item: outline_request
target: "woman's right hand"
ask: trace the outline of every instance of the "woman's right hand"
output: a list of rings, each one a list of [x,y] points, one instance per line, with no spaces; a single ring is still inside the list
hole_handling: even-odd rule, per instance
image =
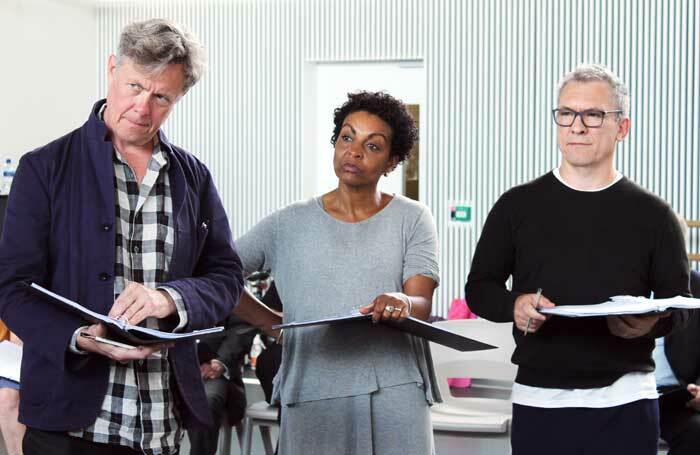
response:
[[[359,312],[363,314],[368,314],[372,313],[372,321],[376,323],[381,320],[404,321],[410,314],[411,304],[408,296],[402,293],[396,292],[384,293],[375,298],[371,304],[359,308]]]

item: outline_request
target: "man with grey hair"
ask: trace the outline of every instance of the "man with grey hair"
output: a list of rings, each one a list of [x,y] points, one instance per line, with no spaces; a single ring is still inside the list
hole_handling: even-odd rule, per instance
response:
[[[511,441],[514,455],[533,454],[656,454],[659,434],[659,417],[652,351],[655,337],[664,335],[687,320],[687,311],[663,315],[612,316],[597,318],[547,318],[537,310],[560,305],[583,305],[601,303],[616,295],[654,296],[661,298],[688,294],[689,269],[680,227],[668,204],[630,181],[614,168],[616,144],[626,138],[630,128],[628,93],[622,81],[602,65],[581,65],[563,78],[558,91],[558,105],[553,111],[561,162],[552,172],[505,192],[489,213],[474,255],[466,289],[467,302],[476,314],[496,322],[513,322],[516,347],[512,360],[519,366],[512,394],[513,410]],[[504,284],[512,276],[511,290]]]
[[[0,248],[0,316],[25,342],[19,419],[29,427],[23,442],[24,454],[177,454],[184,427],[211,424],[194,343],[185,342],[124,348],[102,341],[108,334],[103,324],[86,325],[83,320],[27,293],[21,283],[31,281],[78,302],[92,310],[137,325],[169,331],[188,331],[210,327],[230,313],[243,290],[240,260],[235,252],[227,217],[208,169],[195,157],[169,142],[160,128],[182,96],[200,79],[204,65],[203,48],[193,36],[167,20],[152,20],[126,25],[121,36],[118,55],[109,57],[107,98],[95,104],[85,125],[22,157],[13,183]]]

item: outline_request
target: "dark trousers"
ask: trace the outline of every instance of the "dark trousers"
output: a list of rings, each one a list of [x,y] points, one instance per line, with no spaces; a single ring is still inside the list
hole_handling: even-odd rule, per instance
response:
[[[700,451],[700,413],[684,406],[692,397],[686,390],[681,389],[662,395],[659,400],[661,436],[669,445],[669,455],[697,455]]]
[[[640,400],[627,404],[609,408],[539,408],[514,404],[511,435],[512,455],[618,455],[623,454],[646,455],[656,455],[659,436],[659,413],[657,400]]]
[[[142,453],[131,448],[114,444],[104,444],[91,442],[80,438],[71,437],[65,432],[50,432],[31,428],[27,428],[22,445],[24,455],[74,455],[78,454],[83,455],[133,455]]]
[[[215,455],[217,449],[219,433],[219,429],[226,409],[229,392],[228,380],[223,377],[215,379],[208,379],[204,381],[206,395],[208,403],[213,415],[214,421],[214,426],[207,428],[198,428],[188,430],[188,437],[190,441],[192,455]]]

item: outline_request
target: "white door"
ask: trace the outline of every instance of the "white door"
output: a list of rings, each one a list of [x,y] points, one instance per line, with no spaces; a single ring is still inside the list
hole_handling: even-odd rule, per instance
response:
[[[347,94],[361,90],[370,91],[384,91],[408,104],[424,105],[425,91],[425,81],[424,70],[421,62],[412,61],[404,62],[308,63],[304,70],[305,90],[303,111],[305,149],[303,169],[305,177],[304,194],[306,198],[323,194],[337,187],[337,178],[333,169],[333,147],[330,141],[334,129],[333,118],[334,110],[342,105],[347,99]],[[400,165],[395,171],[380,180],[379,186],[380,190],[389,193],[403,194],[403,169]],[[420,124],[426,125],[421,117]]]

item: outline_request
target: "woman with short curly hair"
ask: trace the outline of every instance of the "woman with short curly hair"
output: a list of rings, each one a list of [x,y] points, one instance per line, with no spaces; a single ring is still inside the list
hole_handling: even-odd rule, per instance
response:
[[[417,136],[416,126],[403,103],[385,93],[364,92],[349,94],[347,102],[334,111],[334,169],[339,181],[337,188],[324,195],[283,208],[263,219],[236,243],[246,273],[265,267],[272,270],[283,305],[285,323],[344,315],[359,311],[371,315],[373,320],[399,321],[411,316],[425,320],[430,315],[433,293],[438,281],[436,228],[428,207],[399,195],[381,193],[377,186],[380,179],[408,157]],[[339,454],[426,455],[434,452],[429,406],[435,400],[425,342],[382,324],[365,322],[307,327],[284,332],[282,364],[275,380],[274,399],[281,404],[280,454]],[[235,312],[256,325],[269,327],[280,320],[245,296]]]
[[[382,92],[361,92],[348,94],[348,101],[334,111],[334,131],[330,141],[335,147],[344,121],[349,114],[360,111],[366,112],[380,118],[389,126],[392,132],[392,138],[390,150],[390,159],[396,159],[397,163],[401,163],[409,158],[413,145],[418,139],[418,133],[414,120],[406,109],[404,104],[390,95]]]

